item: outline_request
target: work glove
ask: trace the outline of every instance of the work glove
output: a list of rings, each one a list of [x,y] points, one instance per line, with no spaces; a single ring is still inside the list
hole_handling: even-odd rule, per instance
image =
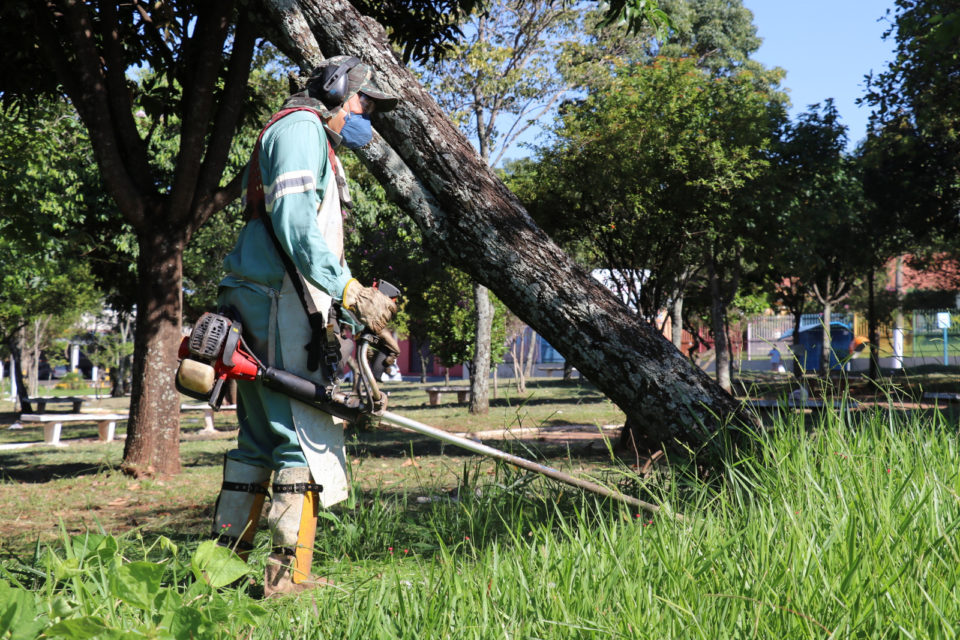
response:
[[[397,307],[394,301],[374,288],[361,286],[356,279],[351,279],[347,284],[343,292],[342,303],[345,308],[355,314],[358,320],[375,333],[380,334],[396,314]]]
[[[381,350],[387,351],[389,360],[388,364],[392,364],[400,353],[400,349],[398,344],[391,332],[387,330],[383,330],[377,334],[380,340],[381,346]]]

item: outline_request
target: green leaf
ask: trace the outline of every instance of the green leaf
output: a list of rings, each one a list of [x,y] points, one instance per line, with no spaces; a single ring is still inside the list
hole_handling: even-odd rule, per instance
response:
[[[110,576],[110,588],[111,594],[128,604],[144,610],[151,610],[160,588],[164,568],[161,564],[146,562],[133,562],[119,567],[115,573]]]
[[[98,558],[105,567],[117,558],[119,546],[117,541],[113,536],[89,533],[81,536],[73,536],[72,541],[75,549],[82,549],[83,553],[81,557],[86,561],[94,557]]]
[[[6,638],[8,633],[11,640],[31,639],[35,638],[47,623],[46,617],[42,616],[38,619],[34,593],[10,585],[6,581],[0,580],[0,637]]]
[[[242,560],[230,549],[217,545],[215,541],[210,540],[201,543],[192,557],[191,566],[197,579],[204,579],[212,588],[218,588],[229,584],[248,574],[251,570],[247,563]]]
[[[178,640],[191,640],[204,636],[199,631],[204,622],[203,614],[198,609],[191,607],[181,607],[174,615],[170,626],[170,630],[173,636]]]
[[[83,617],[65,620],[58,623],[45,630],[45,635],[52,637],[59,637],[68,638],[72,640],[84,640],[88,638],[92,638],[109,630],[101,618],[93,616]]]

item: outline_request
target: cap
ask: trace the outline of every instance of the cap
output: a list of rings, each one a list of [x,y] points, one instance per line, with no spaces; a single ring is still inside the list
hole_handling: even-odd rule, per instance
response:
[[[399,101],[398,97],[381,91],[372,79],[373,72],[366,64],[359,62],[348,71],[348,86],[344,102],[358,92],[362,93],[374,102],[379,113],[394,109]],[[308,88],[323,76],[323,71],[330,66],[339,66],[351,60],[354,56],[340,55],[326,59],[314,68],[307,83]]]
[[[358,91],[369,98],[375,103],[377,112],[384,112],[389,111],[395,108],[399,101],[398,97],[384,92],[378,89],[371,76],[365,81],[361,86]]]

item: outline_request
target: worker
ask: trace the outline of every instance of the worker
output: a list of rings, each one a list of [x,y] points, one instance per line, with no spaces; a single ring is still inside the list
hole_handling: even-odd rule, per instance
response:
[[[305,310],[311,303],[323,316],[323,326],[336,320],[341,306],[374,332],[382,332],[397,310],[395,302],[372,287],[365,287],[352,277],[344,259],[341,204],[350,202],[342,169],[334,150],[340,146],[356,150],[372,139],[371,113],[393,109],[399,99],[377,90],[369,70],[358,58],[338,55],[314,69],[304,91],[292,95],[261,132],[248,167],[244,188],[248,221],[223,265],[228,274],[220,284],[218,300],[222,311],[239,316],[246,342],[263,362],[327,385],[332,374],[310,360],[310,348],[320,339]],[[331,416],[264,387],[260,382],[238,381],[238,446],[226,454],[222,486],[214,514],[213,535],[246,559],[266,496],[272,495],[267,520],[272,532],[272,546],[265,572],[265,597],[300,591],[329,582],[310,576],[318,511],[348,498],[348,488],[343,431]]]

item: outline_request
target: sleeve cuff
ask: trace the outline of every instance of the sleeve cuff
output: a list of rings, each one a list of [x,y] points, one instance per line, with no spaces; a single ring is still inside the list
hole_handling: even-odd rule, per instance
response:
[[[342,306],[348,310],[352,310],[352,306],[349,301],[348,292],[352,285],[359,284],[357,278],[350,278],[347,282],[343,289],[341,300]]]

